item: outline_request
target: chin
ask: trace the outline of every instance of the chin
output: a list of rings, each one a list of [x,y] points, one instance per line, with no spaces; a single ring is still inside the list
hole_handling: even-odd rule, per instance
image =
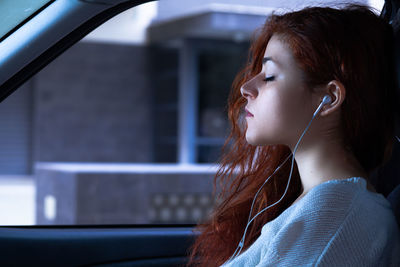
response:
[[[261,146],[276,145],[281,144],[283,143],[276,140],[275,141],[271,140],[267,140],[264,138],[259,137],[261,136],[251,135],[247,133],[246,134],[246,140],[248,144],[255,146]]]
[[[246,139],[247,143],[254,146],[259,146],[259,144],[255,142],[254,142],[251,140]]]
[[[259,146],[266,145],[265,142],[262,142],[259,137],[258,139],[256,136],[253,136],[246,134],[246,140],[248,144],[255,146]]]

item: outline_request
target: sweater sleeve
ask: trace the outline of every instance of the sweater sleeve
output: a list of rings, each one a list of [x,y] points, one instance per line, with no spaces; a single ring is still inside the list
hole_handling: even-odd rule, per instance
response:
[[[287,224],[280,230],[264,250],[265,251],[258,266],[350,266],[400,266],[399,256],[399,232],[392,212],[378,208],[376,216],[371,216],[371,211],[364,205],[359,205],[361,200],[356,197],[346,210],[338,210],[334,207],[314,210],[310,208],[301,216],[292,221],[288,220]]]

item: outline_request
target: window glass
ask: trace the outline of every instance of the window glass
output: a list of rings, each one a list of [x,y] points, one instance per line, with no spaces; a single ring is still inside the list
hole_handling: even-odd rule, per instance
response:
[[[8,33],[33,14],[52,0],[2,0],[0,3],[0,40]]]
[[[59,225],[78,224],[176,224],[197,223],[205,220],[216,203],[212,184],[222,146],[230,130],[227,118],[227,100],[233,79],[245,63],[252,33],[265,22],[266,17],[279,5],[272,2],[249,1],[246,5],[241,1],[202,1],[195,2],[172,0],[149,3],[138,6],[122,13],[101,26],[61,55],[0,104],[0,152],[0,225],[13,224]],[[4,1],[0,5],[11,5],[11,1]]]
[[[244,65],[247,56],[248,42],[241,43],[229,42],[222,45],[223,49],[205,50],[198,54],[199,74],[198,114],[197,153],[197,162],[202,163],[208,163],[217,162],[221,152],[221,148],[225,141],[230,129],[227,117],[227,101],[232,82],[240,67]]]

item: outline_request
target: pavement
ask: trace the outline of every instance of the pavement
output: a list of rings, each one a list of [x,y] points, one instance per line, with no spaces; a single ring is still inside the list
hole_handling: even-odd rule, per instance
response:
[[[8,176],[0,175],[0,226],[7,225],[35,225],[35,184],[32,176]]]

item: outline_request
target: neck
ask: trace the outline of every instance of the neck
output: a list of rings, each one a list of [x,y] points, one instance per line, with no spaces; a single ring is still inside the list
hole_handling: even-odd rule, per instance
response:
[[[302,195],[306,194],[310,190],[315,186],[319,184],[330,180],[343,179],[354,177],[362,177],[367,178],[367,174],[360,165],[359,163],[351,152],[344,149],[343,145],[331,139],[327,141],[321,138],[320,140],[313,140],[312,142],[300,144],[295,154],[295,157],[304,191]]]

